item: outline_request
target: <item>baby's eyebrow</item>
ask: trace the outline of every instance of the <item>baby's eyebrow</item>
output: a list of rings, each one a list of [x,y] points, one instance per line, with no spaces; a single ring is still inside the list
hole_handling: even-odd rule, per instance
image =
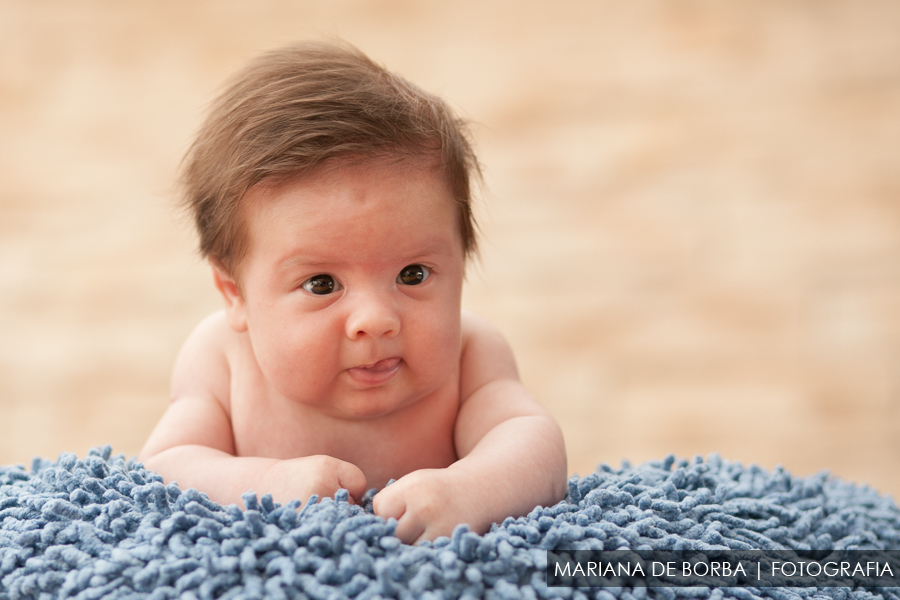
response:
[[[317,269],[326,270],[340,268],[350,264],[359,262],[359,257],[353,255],[339,258],[321,256],[301,250],[295,252],[286,253],[284,257],[275,263],[275,268],[280,271],[286,271],[300,267],[307,269]],[[394,253],[397,263],[412,264],[418,261],[427,261],[453,252],[453,242],[449,240],[439,239],[433,240],[418,248],[409,248],[404,251],[398,251]]]
[[[450,245],[442,242],[431,244],[424,247],[414,254],[419,257],[424,257],[438,255],[447,253],[450,249]]]
[[[420,259],[452,253],[454,245],[453,241],[448,239],[438,238],[440,239],[431,240],[425,245],[409,253],[408,259],[412,260],[416,259]]]
[[[276,268],[280,270],[286,270],[300,266],[326,269],[338,266],[343,262],[325,259],[308,255],[289,255],[276,263]]]

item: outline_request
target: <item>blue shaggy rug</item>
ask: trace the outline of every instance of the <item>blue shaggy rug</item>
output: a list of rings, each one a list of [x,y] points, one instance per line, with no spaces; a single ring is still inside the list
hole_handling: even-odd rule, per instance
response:
[[[193,489],[180,490],[131,460],[112,456],[109,447],[92,451],[83,459],[63,454],[57,462],[36,459],[30,471],[18,466],[0,467],[0,599],[51,598],[308,598],[314,600],[397,598],[581,599],[720,598],[900,598],[900,588],[795,587],[738,587],[590,588],[548,587],[545,580],[549,549],[826,549],[855,548],[900,549],[900,510],[892,500],[871,490],[819,476],[798,479],[777,468],[773,473],[716,458],[688,462],[672,459],[615,469],[604,466],[588,476],[570,480],[567,498],[555,506],[535,509],[526,517],[506,520],[482,536],[458,527],[451,537],[416,546],[403,545],[392,534],[395,524],[371,514],[371,499],[361,507],[348,503],[346,493],[316,504],[278,506],[267,497],[246,496],[247,510],[217,505]]]

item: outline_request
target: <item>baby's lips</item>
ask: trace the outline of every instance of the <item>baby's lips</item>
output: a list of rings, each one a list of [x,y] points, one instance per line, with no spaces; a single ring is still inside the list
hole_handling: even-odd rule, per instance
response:
[[[363,365],[353,368],[357,369],[361,369],[372,372],[386,372],[396,367],[399,363],[401,359],[398,357],[392,357],[377,361],[377,362],[370,365]]]
[[[367,386],[380,385],[386,383],[392,379],[400,369],[402,361],[400,357],[393,357],[381,360],[369,365],[363,365],[346,369],[352,379],[359,383]]]

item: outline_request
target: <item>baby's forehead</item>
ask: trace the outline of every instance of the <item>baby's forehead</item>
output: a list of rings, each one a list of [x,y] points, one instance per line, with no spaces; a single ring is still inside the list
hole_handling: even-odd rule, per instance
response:
[[[281,196],[299,188],[312,189],[327,195],[328,189],[340,189],[345,187],[347,178],[360,179],[359,174],[364,173],[363,179],[371,180],[373,184],[383,176],[400,183],[404,181],[419,183],[423,181],[423,174],[427,175],[431,194],[444,197],[450,206],[456,206],[453,190],[446,170],[439,160],[428,156],[388,155],[354,156],[333,158],[306,170],[269,177],[251,187],[244,196],[242,204],[244,206]],[[297,194],[297,201],[304,201],[304,194]],[[415,197],[406,200],[415,201]]]
[[[258,267],[263,264],[274,275],[302,270],[361,269],[374,273],[383,268],[396,268],[398,263],[444,264],[464,259],[463,237],[458,225],[453,197],[441,172],[429,167],[405,163],[383,164],[369,162],[335,166],[312,175],[263,186],[249,194],[246,226],[249,260]]]
[[[328,220],[331,224],[338,224],[344,219],[349,225],[362,218],[394,213],[400,218],[409,218],[417,210],[425,210],[429,217],[426,221],[432,226],[438,224],[458,228],[459,224],[458,205],[442,164],[432,159],[404,156],[381,156],[373,158],[348,158],[332,160],[304,172],[269,178],[251,187],[242,199],[241,214],[241,226],[263,235],[267,226],[282,218],[301,219],[305,217]]]

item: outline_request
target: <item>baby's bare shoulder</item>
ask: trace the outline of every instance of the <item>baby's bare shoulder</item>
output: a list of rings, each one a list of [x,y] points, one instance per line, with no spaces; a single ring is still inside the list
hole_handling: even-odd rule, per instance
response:
[[[490,350],[499,352],[512,358],[512,353],[509,345],[505,338],[498,328],[484,318],[464,309],[461,313],[461,349],[463,355],[471,351],[479,351]]]
[[[228,324],[225,310],[221,309],[209,315],[200,321],[189,336],[187,343],[195,342],[203,344],[212,344],[218,346],[223,346],[231,342],[230,338],[234,337],[235,333]]]
[[[228,411],[230,400],[231,358],[235,353],[242,342],[240,335],[232,330],[227,323],[224,311],[219,311],[203,319],[195,328],[185,342],[176,361],[173,372],[171,394],[173,400],[186,396],[214,398]]]
[[[486,342],[502,343],[508,347],[503,336],[497,328],[486,319],[468,310],[461,310],[461,325],[462,347],[464,353],[469,343],[480,344]]]
[[[460,369],[461,397],[465,398],[475,390],[493,380],[502,379],[518,380],[518,372],[512,350],[501,332],[487,320],[468,311],[461,311],[461,346]]]

